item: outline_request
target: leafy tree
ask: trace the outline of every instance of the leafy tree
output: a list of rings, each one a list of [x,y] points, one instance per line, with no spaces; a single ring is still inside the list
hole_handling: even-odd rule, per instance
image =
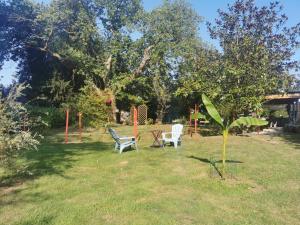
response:
[[[175,90],[179,73],[179,66],[187,62],[187,57],[192,49],[193,43],[198,42],[198,26],[201,21],[201,18],[186,1],[177,0],[175,1],[166,1],[159,7],[149,13],[146,18],[146,25],[143,30],[143,37],[150,51],[148,58],[148,66],[144,73],[147,74],[153,78],[153,86],[158,107],[157,108],[157,115],[159,120],[161,121],[169,106],[173,91]]]
[[[201,99],[201,94],[206,93],[210,98],[214,99],[221,95],[221,86],[219,78],[220,76],[220,72],[222,67],[220,66],[222,61],[220,53],[214,49],[208,46],[203,45],[203,44],[199,42],[194,45],[193,49],[190,53],[185,63],[180,66],[179,70],[178,87],[175,94],[181,98],[189,101],[191,105],[200,103],[199,99]]]
[[[107,100],[112,100],[111,97],[111,93],[99,89],[95,84],[90,81],[87,81],[86,85],[81,89],[81,92],[78,97],[77,104],[77,109],[78,111],[83,113],[84,119],[89,126],[95,127],[99,127],[105,125],[108,121],[109,123],[109,118],[111,115],[112,108],[110,108],[114,106],[107,106],[106,104]]]
[[[284,89],[285,89],[290,80],[289,71],[297,67],[297,62],[292,59],[296,48],[299,44],[300,30],[300,23],[293,27],[289,28],[285,26],[288,19],[286,15],[282,14],[282,8],[278,2],[272,2],[269,6],[257,7],[254,0],[238,0],[228,7],[228,11],[218,10],[219,16],[215,21],[215,25],[208,23],[208,27],[212,38],[219,40],[223,51],[217,82],[220,84],[221,92],[217,97],[220,101],[221,105],[230,109],[228,113],[235,118],[239,113],[247,114],[251,111],[264,100],[264,95]]]

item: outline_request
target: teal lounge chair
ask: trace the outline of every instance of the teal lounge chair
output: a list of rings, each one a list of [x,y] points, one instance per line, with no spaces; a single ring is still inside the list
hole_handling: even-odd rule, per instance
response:
[[[108,130],[115,142],[115,150],[119,150],[120,155],[121,154],[125,148],[129,147],[134,146],[137,151],[138,151],[137,145],[135,137],[119,137],[115,130],[111,128],[108,129]]]

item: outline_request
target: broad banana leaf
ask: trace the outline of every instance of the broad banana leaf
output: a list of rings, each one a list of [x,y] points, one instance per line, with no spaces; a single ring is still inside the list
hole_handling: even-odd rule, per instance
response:
[[[252,117],[240,117],[240,118],[236,120],[230,124],[229,128],[236,127],[240,127],[242,125],[249,127],[250,126],[263,126],[268,124],[268,121]]]
[[[218,124],[224,128],[223,120],[218,112],[215,107],[209,99],[205,94],[202,94],[202,100],[205,106],[208,113]]]

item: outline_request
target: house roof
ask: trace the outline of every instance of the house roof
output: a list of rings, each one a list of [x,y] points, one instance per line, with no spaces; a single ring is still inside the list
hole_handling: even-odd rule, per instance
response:
[[[275,94],[266,96],[266,100],[265,104],[292,104],[297,101],[299,101],[300,97],[300,91],[290,91],[290,92],[282,94]]]

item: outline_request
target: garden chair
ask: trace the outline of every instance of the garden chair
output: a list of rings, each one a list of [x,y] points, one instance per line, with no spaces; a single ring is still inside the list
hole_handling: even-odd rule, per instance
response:
[[[164,147],[167,142],[169,143],[173,143],[175,148],[177,148],[178,144],[181,144],[181,138],[183,127],[183,125],[181,124],[176,124],[172,126],[172,131],[170,132],[163,132],[162,135],[162,139],[163,145]]]
[[[135,137],[119,137],[115,130],[111,128],[108,129],[108,130],[115,142],[115,150],[119,150],[120,155],[121,154],[125,148],[130,147],[134,145],[137,151],[138,151],[137,145]]]

